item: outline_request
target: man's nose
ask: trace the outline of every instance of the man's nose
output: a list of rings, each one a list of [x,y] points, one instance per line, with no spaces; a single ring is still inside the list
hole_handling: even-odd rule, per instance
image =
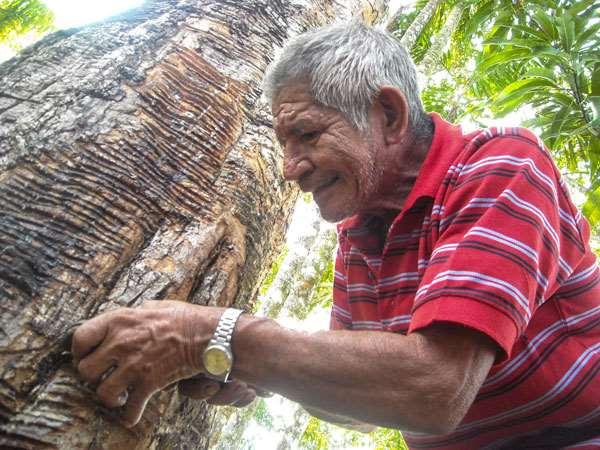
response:
[[[291,181],[297,181],[310,172],[314,169],[313,165],[309,161],[305,159],[300,159],[293,158],[289,159],[284,159],[284,166],[283,175],[286,180]]]

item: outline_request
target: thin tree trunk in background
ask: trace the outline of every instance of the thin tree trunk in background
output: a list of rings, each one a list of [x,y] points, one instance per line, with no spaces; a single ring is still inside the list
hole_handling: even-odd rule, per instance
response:
[[[442,66],[441,62],[443,53],[455,30],[460,20],[464,5],[458,3],[452,8],[439,32],[433,37],[433,41],[422,60],[420,66],[427,77],[430,78],[432,74],[439,70]]]
[[[409,52],[415,44],[419,36],[425,27],[434,15],[438,8],[441,4],[443,0],[429,0],[426,6],[424,6],[400,39],[400,41]]]
[[[114,412],[101,408],[90,389],[80,384],[67,355],[69,327],[110,307],[135,305],[146,299],[174,298],[200,304],[244,306],[254,298],[259,282],[281,243],[296,192],[280,179],[280,150],[275,146],[269,117],[259,99],[261,77],[274,52],[289,36],[340,15],[340,2],[321,0],[302,2],[262,0],[240,1],[160,0],[100,24],[53,34],[0,67],[0,449],[176,449],[206,448],[208,442],[206,406],[179,398],[174,388],[153,397],[140,424],[130,431],[120,426]]]

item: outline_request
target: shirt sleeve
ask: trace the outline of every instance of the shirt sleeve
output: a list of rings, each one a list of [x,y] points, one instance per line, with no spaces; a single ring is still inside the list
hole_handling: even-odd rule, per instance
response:
[[[575,209],[547,152],[529,140],[519,136],[505,136],[492,139],[463,159],[463,164],[451,168],[452,173],[446,180],[450,185],[441,198],[435,199],[432,227],[433,250],[415,299],[409,333],[437,322],[455,323],[480,331],[495,341],[502,350],[497,361],[502,361],[509,357],[513,346],[528,324],[533,314],[570,275],[585,253],[584,239],[577,223]]]
[[[342,246],[342,242],[338,242],[338,246],[336,254],[334,270],[333,297],[333,301],[330,320],[330,330],[350,329],[352,325],[350,308],[347,295],[347,273],[344,261],[344,252]]]

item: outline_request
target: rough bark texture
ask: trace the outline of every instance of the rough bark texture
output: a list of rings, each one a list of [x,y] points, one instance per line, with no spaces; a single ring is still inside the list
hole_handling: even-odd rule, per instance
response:
[[[429,0],[427,4],[423,7],[405,32],[400,40],[406,49],[410,51],[417,41],[417,39],[436,12],[438,8],[442,3],[442,0]]]
[[[205,448],[208,440],[206,406],[182,400],[172,388],[153,397],[140,424],[131,431],[120,426],[114,412],[103,409],[74,373],[67,354],[68,330],[76,322],[118,305],[135,305],[145,299],[175,298],[200,304],[245,305],[254,297],[262,273],[269,265],[285,231],[295,192],[280,180],[280,151],[273,143],[270,119],[259,99],[261,77],[276,48],[292,34],[333,19],[344,5],[325,0],[294,2],[279,0],[160,0],[116,18],[89,27],[58,32],[0,66],[0,448],[121,449],[179,449]]]

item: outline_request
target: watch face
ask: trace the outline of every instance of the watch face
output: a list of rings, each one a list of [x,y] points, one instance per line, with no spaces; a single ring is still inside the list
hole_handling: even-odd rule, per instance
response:
[[[227,373],[231,369],[232,361],[231,355],[227,350],[220,346],[210,346],[204,351],[203,360],[206,370],[213,375],[221,375]]]

